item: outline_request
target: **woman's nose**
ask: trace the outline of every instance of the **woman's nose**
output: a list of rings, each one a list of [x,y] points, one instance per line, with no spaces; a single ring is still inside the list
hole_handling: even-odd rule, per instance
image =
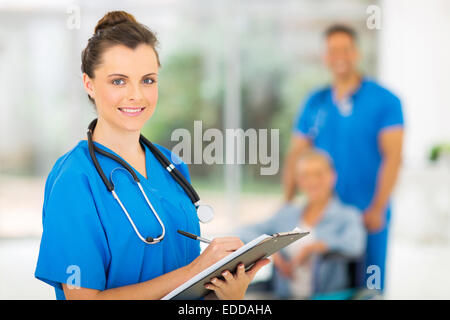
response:
[[[131,84],[128,88],[128,99],[131,100],[140,101],[143,96],[139,85],[135,85]]]

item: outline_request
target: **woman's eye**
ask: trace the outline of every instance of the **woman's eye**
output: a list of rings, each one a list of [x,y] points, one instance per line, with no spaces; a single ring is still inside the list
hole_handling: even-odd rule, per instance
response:
[[[151,84],[155,82],[156,82],[156,81],[150,78],[145,79],[143,80],[144,84]]]
[[[115,79],[111,81],[113,82],[112,83],[115,85],[120,85],[124,84],[124,80],[122,79]]]

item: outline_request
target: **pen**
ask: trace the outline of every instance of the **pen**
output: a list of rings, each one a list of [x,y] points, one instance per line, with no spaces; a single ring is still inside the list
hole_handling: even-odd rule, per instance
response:
[[[180,230],[177,230],[178,234],[179,232],[180,234],[195,240],[198,240],[205,243],[209,243],[212,241],[203,237],[192,234],[191,233]]]

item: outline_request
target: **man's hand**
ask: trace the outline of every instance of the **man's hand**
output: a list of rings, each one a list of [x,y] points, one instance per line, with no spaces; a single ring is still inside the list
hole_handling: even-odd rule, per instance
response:
[[[370,208],[365,211],[363,218],[364,222],[368,231],[372,233],[375,233],[379,231],[384,227],[385,223],[385,210],[376,208]]]
[[[368,209],[366,210],[363,218],[368,231],[374,233],[381,230],[385,224],[385,209],[387,205],[393,189],[395,185],[401,163],[402,156],[403,134],[403,129],[400,127],[395,127],[390,129],[386,129],[381,132],[379,138],[379,146],[382,157],[382,162],[378,174],[375,194]]]

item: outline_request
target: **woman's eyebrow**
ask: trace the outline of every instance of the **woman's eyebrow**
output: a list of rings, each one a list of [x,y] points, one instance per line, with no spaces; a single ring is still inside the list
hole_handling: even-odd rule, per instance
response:
[[[128,76],[121,74],[111,74],[109,75],[108,76],[108,77],[115,76],[120,76],[126,78],[128,78]],[[143,78],[150,75],[156,75],[156,73],[149,73],[142,76],[142,78]]]
[[[157,75],[157,73],[149,73],[144,75],[141,77],[146,77],[150,75]]]
[[[128,78],[128,76],[121,74],[109,74],[108,77],[115,76],[119,76],[123,77]]]

